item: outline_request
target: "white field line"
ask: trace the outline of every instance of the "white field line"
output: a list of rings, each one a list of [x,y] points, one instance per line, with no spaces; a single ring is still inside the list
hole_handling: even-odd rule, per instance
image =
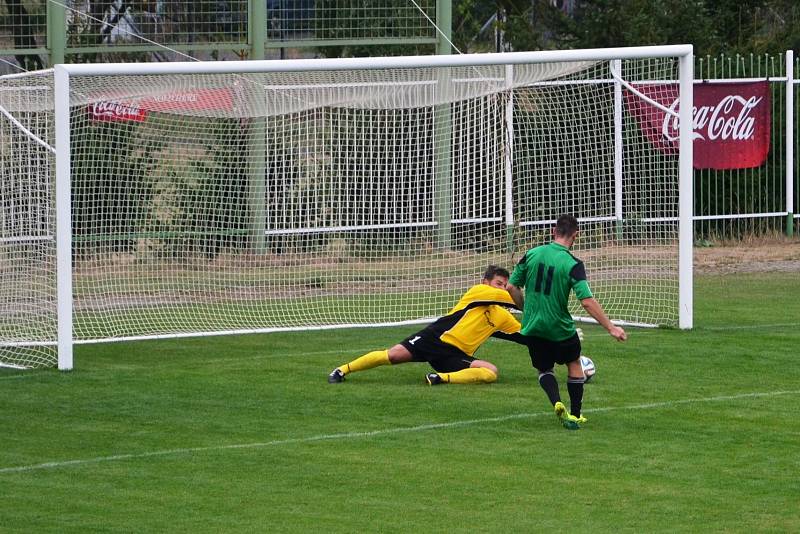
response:
[[[243,449],[256,449],[326,441],[358,439],[397,434],[455,428],[480,424],[502,422],[511,420],[552,416],[552,411],[533,413],[521,413],[495,417],[429,424],[407,427],[390,428],[363,432],[348,432],[260,442],[201,447],[170,449],[146,452],[88,458],[0,468],[0,475],[95,464],[167,456],[176,456],[207,452]],[[616,407],[604,407],[584,410],[586,414],[614,411],[656,409],[696,403],[730,401],[753,398],[800,394],[800,390],[788,391],[760,392],[658,402]]]

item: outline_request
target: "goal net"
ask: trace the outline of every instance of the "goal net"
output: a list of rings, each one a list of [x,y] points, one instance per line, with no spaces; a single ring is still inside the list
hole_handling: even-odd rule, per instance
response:
[[[550,226],[561,213],[575,213],[583,228],[573,253],[585,262],[592,288],[612,319],[632,324],[679,325],[679,151],[656,146],[644,131],[641,109],[634,116],[626,92],[638,99],[637,84],[663,87],[677,99],[681,48],[647,48],[625,55],[625,50],[567,54],[561,59],[535,53],[474,56],[139,65],[77,65],[0,80],[0,170],[2,174],[0,240],[0,363],[15,366],[53,365],[70,344],[114,340],[425,322],[446,312],[491,263],[511,269],[525,249],[548,241]],[[71,355],[59,366],[71,368]]]

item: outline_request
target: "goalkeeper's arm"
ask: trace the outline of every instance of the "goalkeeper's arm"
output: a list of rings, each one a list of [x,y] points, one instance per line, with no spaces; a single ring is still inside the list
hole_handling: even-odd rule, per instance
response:
[[[518,332],[512,333],[507,333],[500,331],[496,331],[490,336],[496,338],[515,342],[519,344],[526,345],[525,337]]]
[[[510,333],[511,334],[500,331],[498,331],[493,333],[491,337],[515,342],[516,343],[524,345],[527,345],[526,338],[520,332]],[[576,332],[581,342],[584,340],[584,336],[583,332],[581,328],[576,328]]]

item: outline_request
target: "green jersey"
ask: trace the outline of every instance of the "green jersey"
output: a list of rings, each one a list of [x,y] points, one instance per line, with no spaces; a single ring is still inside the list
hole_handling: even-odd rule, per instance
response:
[[[525,298],[521,334],[538,337],[553,341],[562,341],[575,335],[576,331],[574,322],[568,309],[568,302],[570,291],[574,291],[576,298],[580,300],[593,296],[587,281],[583,263],[572,255],[568,248],[555,242],[528,250],[516,266],[509,280],[510,284],[520,288],[525,288]]]

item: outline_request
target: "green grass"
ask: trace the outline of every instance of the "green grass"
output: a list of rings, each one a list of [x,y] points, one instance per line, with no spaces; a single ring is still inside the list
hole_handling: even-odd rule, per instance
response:
[[[491,340],[478,354],[500,366],[500,382],[487,386],[424,386],[425,364],[383,367],[349,377],[346,383],[329,386],[324,379],[332,367],[374,348],[389,346],[410,332],[410,328],[346,330],[77,346],[75,371],[0,372],[0,532],[698,532],[800,532],[800,401],[797,276],[789,273],[698,278],[696,285],[695,330],[632,330],[627,344],[616,343],[597,327],[585,326],[584,352],[594,358],[599,374],[586,388],[585,412],[590,422],[579,432],[564,431],[551,413],[524,350],[513,344]]]

